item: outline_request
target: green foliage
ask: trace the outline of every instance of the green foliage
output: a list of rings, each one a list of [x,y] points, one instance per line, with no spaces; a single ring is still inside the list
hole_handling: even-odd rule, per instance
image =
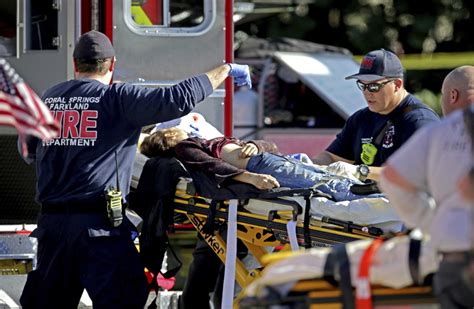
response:
[[[262,37],[271,37],[286,36],[324,44],[339,46],[349,49],[356,55],[362,55],[372,50],[383,48],[394,51],[403,59],[411,60],[406,80],[408,90],[414,93],[441,115],[439,89],[446,74],[452,69],[449,65],[455,66],[472,63],[472,57],[464,59],[458,57],[455,64],[448,54],[444,58],[446,65],[436,66],[430,66],[430,57],[444,53],[474,51],[474,42],[472,33],[474,28],[474,0],[315,0],[310,2],[308,13],[304,16],[288,13],[284,17],[255,20],[251,23],[235,28]],[[420,54],[420,60],[408,57],[402,57],[407,54]],[[417,69],[418,61],[421,67],[430,69]]]
[[[449,52],[474,50],[474,42],[471,31],[474,27],[474,18],[471,17],[474,11],[474,0],[417,0],[415,4],[414,0],[316,0],[309,2],[308,11],[304,15],[288,12],[259,19],[255,19],[250,23],[237,26],[235,30],[239,30],[262,37],[275,37],[284,35],[319,43],[345,47],[357,54],[364,54],[371,50],[383,47],[394,51],[399,54],[408,53],[418,53]]]
[[[436,94],[433,92],[427,89],[423,89],[420,91],[413,94],[417,97],[424,103],[434,110],[438,115],[442,116],[441,99],[441,95],[440,93]]]

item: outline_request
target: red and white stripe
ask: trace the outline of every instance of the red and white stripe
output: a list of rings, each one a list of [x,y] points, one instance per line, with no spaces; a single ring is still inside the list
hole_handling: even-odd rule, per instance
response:
[[[2,69],[6,71],[10,82],[16,91],[14,96],[0,90],[0,125],[4,125],[14,127],[17,131],[21,141],[24,141],[26,135],[32,135],[44,140],[48,140],[58,135],[59,129],[59,124],[54,118],[51,112],[43,102],[29,86],[24,83],[7,63],[2,61]],[[23,145],[23,154],[26,155],[26,145]]]

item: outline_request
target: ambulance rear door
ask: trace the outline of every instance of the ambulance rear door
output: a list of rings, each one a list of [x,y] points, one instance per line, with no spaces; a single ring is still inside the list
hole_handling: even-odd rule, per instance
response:
[[[40,1],[26,0],[1,0],[0,5],[0,57],[4,57],[36,92],[40,94],[47,88],[56,83],[73,77],[73,70],[71,57],[76,35],[75,12],[77,1],[44,0]]]
[[[224,1],[208,0],[189,1],[185,0],[153,0],[141,1],[123,0],[120,5],[116,5],[119,1],[114,1],[112,24],[113,22],[112,41],[118,58],[114,81],[124,81],[154,87],[159,87],[172,85],[186,78],[196,74],[205,72],[224,62],[225,56],[225,38]],[[222,131],[224,119],[224,88],[220,88],[194,110],[204,115],[206,120]]]

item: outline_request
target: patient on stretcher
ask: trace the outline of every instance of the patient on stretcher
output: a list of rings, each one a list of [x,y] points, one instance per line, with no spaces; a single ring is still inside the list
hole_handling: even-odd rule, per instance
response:
[[[356,181],[331,174],[316,165],[306,164],[287,156],[281,155],[274,144],[260,140],[245,142],[233,138],[219,137],[209,140],[193,137],[189,138],[187,133],[179,128],[170,128],[157,131],[145,138],[141,145],[141,152],[148,157],[172,155],[179,159],[188,169],[201,171],[213,176],[219,185],[227,179],[232,179],[255,186],[256,188],[264,190],[278,187],[301,188],[313,187],[328,195],[334,201],[348,201],[370,197],[381,197],[381,194],[359,195],[352,193],[350,189],[352,185],[356,184]]]

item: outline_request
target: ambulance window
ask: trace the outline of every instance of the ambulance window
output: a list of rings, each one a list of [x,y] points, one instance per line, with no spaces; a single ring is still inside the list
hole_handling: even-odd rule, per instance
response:
[[[32,0],[28,1],[25,1],[25,47],[26,50],[55,50],[59,48],[58,21],[58,13],[60,8],[59,5],[60,1],[54,0],[49,0],[37,1]]]
[[[49,0],[37,1],[31,0],[19,1],[11,0],[3,1],[0,1],[0,56],[18,56],[20,52],[36,50],[55,50],[59,48],[58,23],[59,0]],[[20,39],[24,36],[24,40]]]
[[[16,12],[17,10],[16,5],[16,1],[0,1],[0,57],[11,56],[15,55],[16,51]]]
[[[125,0],[124,5],[125,21],[132,31],[144,35],[158,36],[163,35],[169,36],[176,35],[197,35],[209,29],[215,18],[215,0]]]

